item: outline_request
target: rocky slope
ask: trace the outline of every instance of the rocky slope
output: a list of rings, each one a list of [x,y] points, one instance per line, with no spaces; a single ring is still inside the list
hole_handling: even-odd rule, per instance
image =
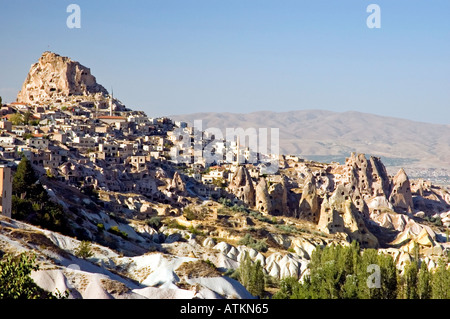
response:
[[[91,74],[90,69],[71,59],[51,52],[44,52],[37,63],[33,64],[23,85],[17,97],[17,101],[23,103],[34,103],[38,101],[41,103],[61,101],[66,101],[73,96],[97,96],[97,98],[108,95],[107,90],[96,82],[96,78]]]
[[[272,182],[269,188],[264,178],[253,181],[245,167],[240,167],[232,177],[228,190],[242,203],[269,215],[290,217],[309,222],[318,230],[330,234],[336,234],[349,241],[356,240],[364,247],[390,247],[389,242],[396,238],[387,236],[389,232],[381,230],[386,226],[384,218],[402,218],[405,223],[415,224],[420,233],[424,219],[439,216],[445,220],[450,206],[448,190],[429,186],[427,195],[423,192],[424,182],[411,182],[404,170],[400,169],[395,176],[388,175],[385,167],[379,158],[371,156],[368,160],[365,155],[352,153],[344,165],[309,162],[294,160],[285,160],[280,173],[282,177],[278,182]],[[404,224],[391,223],[387,228],[394,229],[397,233],[405,231]]]

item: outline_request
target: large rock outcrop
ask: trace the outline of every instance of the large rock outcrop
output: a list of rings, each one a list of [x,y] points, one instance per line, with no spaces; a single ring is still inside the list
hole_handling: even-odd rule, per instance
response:
[[[389,178],[387,171],[384,165],[381,161],[379,157],[370,156],[370,164],[372,176],[371,180],[372,184],[372,194],[375,196],[388,196],[390,187]]]
[[[347,177],[346,185],[349,190],[354,192],[357,191],[364,199],[373,196],[389,196],[389,178],[385,167],[378,157],[371,156],[369,160],[367,160],[364,154],[358,154],[352,153],[350,157],[346,159]]]
[[[32,65],[20,92],[17,97],[17,101],[30,104],[52,102],[59,100],[63,101],[72,96],[96,96],[97,100],[108,95],[107,90],[96,82],[96,78],[91,74],[90,69],[67,57],[63,57],[57,54],[47,51],[42,54],[37,63]]]
[[[392,189],[389,200],[393,206],[395,211],[400,212],[412,212],[413,208],[414,208],[412,196],[411,192],[411,188],[409,179],[406,172],[401,168],[394,178],[392,182]]]
[[[285,177],[283,177],[280,183],[276,183],[271,185],[268,190],[272,208],[271,207],[270,215],[281,216],[289,216],[290,212],[288,205],[288,195],[287,182]]]
[[[256,187],[256,209],[261,212],[265,213],[270,214],[270,213],[272,209],[272,203],[269,196],[267,185],[265,178],[261,178],[259,182]]]
[[[238,168],[232,177],[232,179],[229,185],[228,190],[236,196],[240,200],[251,207],[255,207],[255,189],[250,174],[245,166],[239,166]]]
[[[386,168],[378,157],[371,156],[368,161],[364,154],[360,154],[352,153],[350,157],[346,159],[345,172],[343,182],[357,208],[365,217],[369,217],[371,210],[381,208],[392,208],[398,204],[403,205],[402,200],[396,197],[391,201],[392,192],[391,179],[388,175]],[[401,178],[398,178],[400,183]],[[404,209],[399,207],[400,210]],[[395,182],[393,184],[399,184]]]
[[[177,170],[174,174],[173,178],[169,185],[169,190],[174,192],[179,195],[183,195],[183,196],[187,195],[186,188],[184,181],[182,179],[180,174],[179,174]]]
[[[319,200],[315,184],[315,180],[313,176],[312,178],[307,179],[304,185],[301,200],[300,198],[298,218],[302,219],[307,220],[317,224],[319,221],[320,215],[320,211]]]
[[[374,248],[378,247],[378,239],[367,229],[362,216],[352,201],[347,190],[341,185],[339,185],[331,197],[326,196],[323,201],[321,208],[320,217],[318,225],[319,229],[324,232],[330,234],[344,233],[348,236],[350,240],[355,240],[359,242],[362,247],[370,247]]]

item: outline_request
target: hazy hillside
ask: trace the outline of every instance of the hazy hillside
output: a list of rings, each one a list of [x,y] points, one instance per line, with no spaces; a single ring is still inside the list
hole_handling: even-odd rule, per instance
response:
[[[203,128],[212,127],[219,127],[225,132],[226,127],[241,127],[246,128],[275,127],[280,129],[280,151],[285,154],[297,154],[314,159],[341,158],[347,156],[353,151],[382,156],[388,166],[396,166],[450,169],[450,126],[418,122],[357,112],[345,112],[341,113],[319,110],[301,110],[279,113],[266,111],[244,114],[222,113],[199,113],[170,116],[174,119],[187,121],[191,123],[200,118],[203,122]]]

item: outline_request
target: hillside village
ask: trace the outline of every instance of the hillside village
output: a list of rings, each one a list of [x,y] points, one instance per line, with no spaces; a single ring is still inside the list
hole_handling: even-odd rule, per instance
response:
[[[236,269],[244,252],[248,252],[253,260],[260,260],[266,274],[278,279],[289,277],[302,278],[307,272],[307,266],[314,247],[338,243],[347,245],[356,240],[363,248],[375,248],[393,256],[400,270],[413,257],[413,250],[419,248],[420,257],[432,270],[440,257],[449,253],[448,230],[450,223],[450,191],[424,180],[410,180],[403,168],[394,176],[390,176],[379,158],[352,153],[344,164],[307,161],[297,156],[256,153],[238,140],[220,140],[181,121],[148,116],[143,112],[130,109],[95,81],[89,69],[70,59],[47,51],[31,68],[16,102],[0,106],[0,144],[2,207],[0,249],[35,249],[34,243],[12,235],[16,231],[44,234],[47,251],[52,247],[59,254],[58,273],[50,270],[35,274],[36,281],[49,289],[70,290],[73,297],[124,297],[131,298],[155,296],[175,298],[252,297],[237,281],[228,287],[217,273],[201,277],[183,277],[177,270],[182,264],[209,260],[220,270]],[[29,160],[52,200],[60,204],[68,214],[73,233],[64,235],[11,219],[12,176],[23,156]],[[74,254],[77,244],[83,240],[95,243],[96,251],[90,265],[65,254]],[[68,265],[79,264],[78,271],[102,274],[109,284],[100,283],[90,277],[83,282]],[[248,233],[256,242],[263,243],[268,247],[260,250],[242,243]],[[211,163],[203,155],[206,146],[212,147],[220,160]],[[264,156],[278,161],[278,171],[268,170]],[[55,256],[43,249],[43,263],[55,265]],[[148,222],[155,217],[164,222],[161,227]],[[122,282],[120,292],[111,282]],[[120,233],[103,231],[115,227]],[[74,287],[66,285],[72,280]]]

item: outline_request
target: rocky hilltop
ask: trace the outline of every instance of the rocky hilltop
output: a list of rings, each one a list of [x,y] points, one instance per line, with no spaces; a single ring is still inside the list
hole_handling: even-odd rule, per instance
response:
[[[44,52],[37,62],[31,66],[29,73],[17,97],[17,102],[26,103],[33,103],[66,102],[73,96],[81,96],[85,97],[90,96],[107,96],[108,92],[105,88],[96,82],[96,78],[92,75],[90,69],[67,57],[63,57],[53,52]]]
[[[203,146],[216,142],[215,149],[229,148],[233,158],[240,158],[244,150],[235,144],[209,139],[184,123],[167,118],[151,118],[142,112],[119,108],[93,107],[92,95],[107,104],[107,93],[85,68],[67,58],[46,52],[32,68],[18,99],[26,103],[8,105],[2,132],[4,142],[0,160],[14,169],[20,161],[28,162],[36,174],[34,185],[42,184],[49,200],[46,204],[33,202],[27,189],[16,196],[11,218],[0,215],[0,253],[31,251],[39,257],[40,269],[31,276],[46,291],[69,291],[71,298],[251,298],[250,292],[233,277],[245,256],[260,264],[265,275],[275,282],[287,277],[306,278],[313,251],[319,247],[358,242],[363,249],[372,248],[391,256],[400,272],[413,259],[433,270],[441,257],[449,255],[450,245],[446,232],[450,224],[450,191],[428,181],[411,179],[403,168],[391,176],[379,157],[352,152],[343,163],[321,163],[290,155],[280,155],[278,172],[265,173],[263,163],[225,160],[210,166],[203,160],[183,162],[171,157],[174,148],[189,158]],[[17,122],[26,115],[34,120],[13,125],[7,119],[14,116]],[[38,219],[51,200],[53,211]],[[80,254],[81,247],[90,242],[89,253]],[[195,142],[196,136],[204,136],[205,140]]]

